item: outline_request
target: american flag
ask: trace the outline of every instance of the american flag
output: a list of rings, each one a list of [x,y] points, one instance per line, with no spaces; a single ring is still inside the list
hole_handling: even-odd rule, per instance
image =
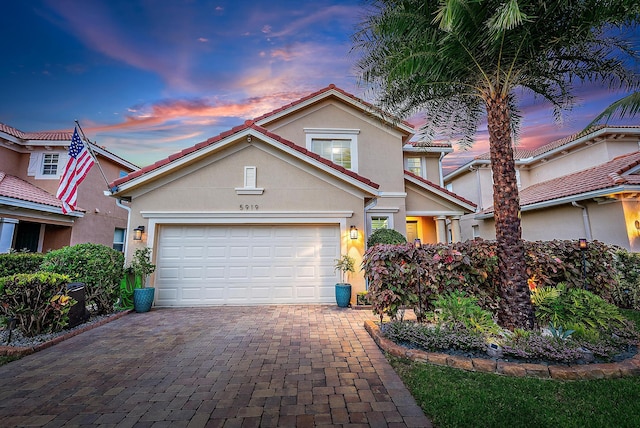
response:
[[[75,210],[77,199],[77,188],[84,179],[86,175],[95,162],[79,135],[76,127],[74,131],[69,150],[69,157],[57,191],[56,197],[62,201],[62,212],[65,214]]]

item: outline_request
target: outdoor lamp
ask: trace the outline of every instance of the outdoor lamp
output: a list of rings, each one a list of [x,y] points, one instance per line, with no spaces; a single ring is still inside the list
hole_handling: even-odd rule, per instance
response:
[[[580,250],[586,250],[588,246],[587,241],[588,240],[584,238],[580,238],[579,241],[579,246]]]
[[[355,227],[357,226],[352,225],[350,228],[350,233],[349,231],[350,238],[351,240],[355,240],[358,239],[358,229]]]
[[[421,248],[421,242],[420,238],[415,238],[414,240],[414,244],[415,248]]]
[[[145,229],[145,227],[143,226],[139,226],[133,230],[134,234],[133,239],[134,240],[138,241],[142,239],[142,235]]]

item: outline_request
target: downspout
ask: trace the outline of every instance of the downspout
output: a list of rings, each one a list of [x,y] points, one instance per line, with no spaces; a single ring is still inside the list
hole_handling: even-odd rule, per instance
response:
[[[439,185],[442,187],[444,187],[444,182],[442,165],[442,161],[446,154],[445,152],[441,152],[440,154],[439,161],[439,181],[440,179]]]
[[[571,203],[574,207],[582,209],[582,213],[585,233],[586,235],[586,239],[590,241],[592,240],[592,236],[588,212],[586,207],[577,203],[577,202],[574,201]]]
[[[127,217],[127,227],[125,236],[124,247],[124,254],[125,262],[126,262],[128,254],[128,239],[130,228],[131,212],[131,208],[122,204],[121,202],[122,200],[118,198],[117,200],[116,198],[116,205],[121,208],[125,209],[128,212]]]

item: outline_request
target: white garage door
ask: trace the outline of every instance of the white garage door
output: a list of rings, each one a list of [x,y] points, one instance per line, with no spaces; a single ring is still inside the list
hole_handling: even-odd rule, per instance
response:
[[[334,264],[340,253],[340,233],[338,225],[298,225],[276,226],[245,225],[223,226],[164,226],[160,228],[155,281],[157,306],[167,306],[285,304],[292,303],[328,303],[335,302],[334,286],[339,277],[334,270]]]

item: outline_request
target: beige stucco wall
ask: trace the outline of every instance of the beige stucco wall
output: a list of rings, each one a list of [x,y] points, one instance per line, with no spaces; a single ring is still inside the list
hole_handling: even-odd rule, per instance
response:
[[[527,211],[522,212],[522,238],[529,241],[544,240],[575,240],[587,237],[584,225],[582,209],[574,207],[568,203],[563,205],[539,210]],[[617,201],[603,204],[581,201],[581,205],[587,208],[590,228],[593,240],[597,240],[605,243],[631,249],[626,223],[632,224],[636,217],[629,217],[626,221],[622,202]],[[471,214],[461,218],[462,240],[472,239],[472,225],[478,224],[481,237],[485,239],[495,239],[495,224],[492,218],[485,220],[475,220]],[[637,215],[640,206],[634,204],[633,212]]]
[[[304,148],[306,144],[305,128],[332,129],[357,129],[361,132],[357,133],[358,154],[358,174],[368,178],[380,185],[380,191],[387,192],[403,192],[403,166],[402,137],[400,133],[385,125],[379,119],[369,118],[356,109],[333,100],[326,100],[317,105],[289,116],[285,119],[265,126],[270,130]]]
[[[230,148],[214,154],[197,162],[185,169],[169,175],[133,193],[131,226],[144,225],[149,232],[149,222],[140,212],[161,212],[174,213],[178,218],[181,213],[200,212],[205,217],[213,213],[222,213],[231,218],[242,219],[242,225],[255,223],[250,216],[268,212],[281,214],[281,219],[276,215],[272,223],[287,224],[286,212],[294,216],[302,212],[352,211],[353,215],[335,219],[335,223],[344,222],[347,230],[343,239],[343,248],[356,259],[356,264],[360,265],[364,248],[364,196],[362,191],[317,169],[312,168],[275,148],[254,138],[250,144],[243,140]],[[238,195],[235,189],[244,187],[244,166],[255,166],[257,170],[257,187],[265,189],[263,195]],[[363,273],[359,272],[349,278],[355,293],[365,289]],[[348,227],[354,224],[361,232],[358,241],[347,240]],[[155,243],[134,242],[130,233],[128,258],[138,246],[145,245],[155,246]]]
[[[599,165],[608,161],[620,155],[639,150],[637,137],[633,140],[628,139],[603,141],[574,150],[567,154],[558,156],[551,158],[546,162],[539,162],[532,166],[528,167],[529,172],[527,182],[522,184],[525,186],[549,180]]]
[[[479,210],[491,207],[493,205],[492,194],[492,189],[493,183],[491,173],[491,169],[487,166],[481,166],[457,176],[453,179],[448,181],[446,184],[451,183],[453,192],[462,197],[477,204]],[[480,182],[480,188],[477,186]]]

